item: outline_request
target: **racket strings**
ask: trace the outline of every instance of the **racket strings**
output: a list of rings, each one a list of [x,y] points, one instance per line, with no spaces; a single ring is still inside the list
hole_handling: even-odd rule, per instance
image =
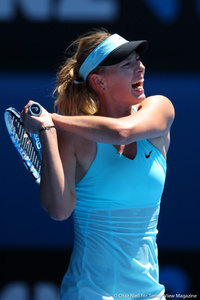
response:
[[[41,169],[41,163],[36,150],[32,141],[29,136],[29,135],[21,125],[20,121],[18,120],[14,117],[12,117],[12,125],[13,131],[15,128],[15,137],[18,143],[19,144],[20,144],[28,156],[30,160],[40,175]]]

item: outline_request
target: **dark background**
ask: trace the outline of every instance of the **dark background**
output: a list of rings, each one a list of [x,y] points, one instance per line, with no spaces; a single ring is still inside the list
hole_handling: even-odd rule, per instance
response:
[[[52,112],[54,99],[52,95],[56,82],[56,72],[63,61],[66,47],[79,35],[93,28],[103,27],[114,33],[116,32],[127,39],[147,39],[151,45],[142,60],[146,67],[145,85],[146,95],[162,94],[170,98],[176,108],[176,118],[172,128],[170,149],[168,157],[168,170],[166,184],[162,200],[158,239],[161,282],[166,285],[166,294],[178,298],[178,294],[193,294],[199,297],[199,252],[200,248],[199,229],[199,191],[200,177],[199,173],[200,159],[199,118],[200,66],[199,43],[200,29],[200,1],[188,0],[71,0],[58,0],[22,1],[0,0],[0,47],[1,151],[1,169],[0,186],[1,190],[0,215],[0,300],[58,300],[59,287],[68,263],[73,243],[73,232],[72,219],[62,222],[53,221],[39,206],[38,187],[26,171],[11,143],[4,124],[3,113],[7,107],[14,106],[20,111],[29,99],[36,100]]]

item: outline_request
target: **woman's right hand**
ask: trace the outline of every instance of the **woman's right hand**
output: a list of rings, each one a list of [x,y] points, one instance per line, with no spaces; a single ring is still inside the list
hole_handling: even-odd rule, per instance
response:
[[[40,129],[43,127],[41,126],[45,126],[45,127],[54,125],[52,118],[50,113],[42,107],[42,112],[40,116],[31,116],[28,110],[29,106],[35,102],[30,100],[24,107],[24,108],[21,113],[21,118],[23,123],[23,127],[29,132],[33,133],[38,134]]]

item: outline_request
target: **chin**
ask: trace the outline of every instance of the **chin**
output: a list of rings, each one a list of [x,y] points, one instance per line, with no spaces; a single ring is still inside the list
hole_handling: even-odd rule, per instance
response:
[[[144,94],[140,97],[140,101],[144,101],[146,99],[146,95]]]
[[[143,92],[143,94],[137,97],[134,96],[134,101],[133,99],[134,103],[134,104],[138,104],[145,100],[146,98],[146,96]]]

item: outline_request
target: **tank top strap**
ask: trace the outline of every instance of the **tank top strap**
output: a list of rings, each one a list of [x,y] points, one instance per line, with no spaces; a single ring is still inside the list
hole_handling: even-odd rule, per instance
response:
[[[132,109],[135,114],[137,111],[136,107],[134,106],[132,106]]]

